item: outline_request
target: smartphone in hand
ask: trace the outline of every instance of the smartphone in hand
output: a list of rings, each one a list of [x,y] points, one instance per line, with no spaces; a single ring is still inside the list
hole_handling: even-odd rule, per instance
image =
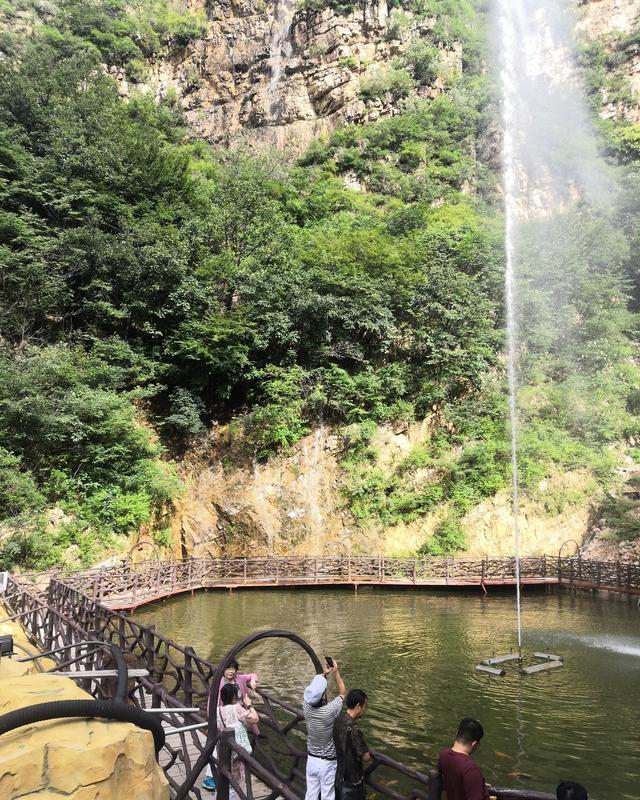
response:
[[[334,662],[331,656],[325,656],[325,660],[327,665],[330,669],[334,667]]]

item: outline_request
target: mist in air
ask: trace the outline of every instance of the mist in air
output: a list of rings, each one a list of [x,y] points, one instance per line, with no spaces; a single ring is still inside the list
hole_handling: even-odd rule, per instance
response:
[[[589,336],[594,342],[592,350],[597,352],[599,332],[589,321],[599,304],[615,302],[620,268],[628,250],[613,221],[617,190],[611,171],[599,151],[598,141],[577,65],[574,15],[568,0],[493,0],[493,52],[502,110],[502,151],[505,227],[507,320],[512,401],[516,395],[516,382],[540,381],[541,375],[557,381],[598,368],[597,358],[589,356]]]
[[[568,0],[492,0],[494,61],[502,112],[502,168],[505,223],[505,312],[515,556],[520,556],[519,503],[523,442],[533,420],[567,418],[567,429],[579,438],[593,409],[588,397],[594,376],[609,364],[608,320],[599,319],[600,308],[621,300],[619,274],[625,255],[625,243],[614,227],[611,211],[616,189],[601,154],[576,62],[575,20]],[[522,641],[519,593],[517,600],[518,644]]]

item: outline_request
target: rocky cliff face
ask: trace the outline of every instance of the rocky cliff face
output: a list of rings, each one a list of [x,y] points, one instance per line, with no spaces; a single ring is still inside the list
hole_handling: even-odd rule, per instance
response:
[[[407,49],[412,38],[430,34],[434,19],[418,20],[409,13],[403,15],[403,26],[395,25],[393,15],[389,17],[386,0],[373,0],[345,17],[328,8],[317,12],[301,9],[295,0],[225,0],[214,5],[203,0],[189,0],[190,9],[207,11],[207,33],[170,58],[151,63],[142,90],[154,94],[158,99],[173,95],[183,109],[192,133],[222,147],[242,143],[272,145],[293,155],[299,154],[314,137],[345,122],[364,122],[395,111],[398,107],[391,100],[373,99],[366,101],[360,98],[361,83],[390,65],[394,58]],[[461,47],[440,47],[443,73],[461,70]],[[433,96],[444,88],[443,78],[437,77],[431,86],[420,87],[420,95]],[[132,90],[121,71],[119,77],[123,94]]]
[[[207,33],[170,57],[149,63],[147,77],[137,88],[160,99],[173,96],[183,110],[192,133],[222,147],[240,144],[274,146],[292,156],[300,154],[313,138],[344,123],[373,121],[383,115],[397,113],[398,104],[392,97],[363,100],[361,94],[362,84],[389,67],[414,39],[431,35],[436,19],[418,19],[409,12],[402,12],[402,23],[389,11],[386,0],[369,0],[349,15],[341,15],[329,7],[316,12],[302,8],[295,0],[223,0],[215,5],[208,0],[187,0],[185,5],[193,11],[206,13]],[[628,34],[640,24],[640,0],[574,0],[580,34],[592,39],[611,40],[611,34]],[[429,86],[418,87],[417,95],[432,97],[444,88],[443,76],[462,69],[462,47],[440,45],[441,74]],[[635,92],[640,92],[640,48],[630,46],[622,55],[622,68]],[[624,113],[635,120],[637,109],[623,109],[603,96],[604,116],[615,116]],[[112,68],[125,95],[132,90],[122,71]]]
[[[411,556],[430,538],[448,510],[446,505],[411,522],[385,526],[375,518],[359,525],[347,509],[343,491],[349,482],[341,463],[344,441],[331,430],[320,428],[296,445],[288,455],[275,457],[265,464],[250,463],[240,468],[229,456],[224,431],[212,435],[187,457],[181,466],[188,488],[177,509],[172,528],[176,556],[298,554],[313,555],[341,553],[380,553],[389,556]],[[541,488],[541,498],[523,500],[519,522],[524,556],[555,552],[567,539],[587,540],[595,531],[597,523],[582,491],[586,477],[578,472],[557,477]],[[513,512],[509,491],[505,490],[472,509],[463,519],[470,555],[512,555]],[[423,444],[432,433],[429,419],[398,430],[383,425],[372,442],[377,455],[376,468],[387,474],[418,445]],[[411,485],[424,485],[430,481],[429,470],[419,470],[411,477]],[[550,508],[549,497],[574,498]]]
[[[617,73],[623,77],[633,95],[640,98],[640,44],[630,35],[639,30],[640,22],[640,0],[578,0],[575,4],[576,8],[578,34],[589,40],[602,42],[608,50],[614,52],[618,62]],[[606,89],[601,91],[602,99],[602,117],[607,118],[616,118],[623,117],[633,122],[640,122],[640,108],[637,103],[622,102],[611,97]]]
[[[211,436],[198,451],[191,452],[183,465],[189,491],[180,503],[174,520],[173,537],[180,555],[191,554],[196,556],[228,554],[256,555],[296,553],[303,554],[346,552],[365,543],[367,537],[354,536],[353,521],[341,508],[344,504],[340,494],[341,472],[338,461],[340,448],[340,439],[328,429],[319,429],[298,444],[290,455],[275,457],[265,464],[249,463],[239,467],[225,456],[224,437]],[[378,542],[366,542],[374,545],[374,552],[378,547]]]
[[[316,13],[298,9],[292,0],[229,0],[212,6],[201,0],[188,0],[191,9],[208,11],[207,34],[168,60],[152,63],[144,89],[161,98],[174,92],[193,133],[221,146],[242,142],[277,146],[293,156],[303,150],[312,138],[345,122],[363,122],[398,111],[393,101],[364,101],[360,96],[362,81],[388,66],[407,48],[412,37],[429,36],[435,20],[417,20],[409,15],[410,24],[401,31],[390,20],[386,0],[377,0],[345,17],[328,8]],[[266,464],[239,464],[227,456],[217,432],[184,459],[181,469],[189,488],[178,507],[173,532],[177,555],[294,553],[315,554],[349,551],[385,552],[390,555],[412,554],[431,535],[444,512],[425,516],[413,522],[384,528],[378,523],[359,528],[344,506],[345,476],[340,464],[341,440],[329,430],[320,429],[297,445],[289,455],[274,458]],[[524,501],[520,521],[525,555],[555,551],[564,540],[588,538],[596,525],[586,504],[570,504],[552,513],[541,502]],[[609,43],[633,32],[640,23],[640,0],[576,0],[579,35]],[[474,508],[463,520],[472,553],[510,554],[513,519],[506,491]],[[397,460],[429,434],[426,421],[400,433],[381,429],[377,445],[384,466]],[[640,54],[631,46],[622,53],[621,66],[633,89],[640,93]],[[461,70],[461,48],[440,48],[441,63],[451,70]],[[634,119],[638,108],[621,109],[603,97],[603,115],[614,116],[622,113]],[[428,98],[445,89],[441,76],[430,85],[418,91]],[[568,491],[581,476],[567,475],[559,491]],[[495,142],[486,144],[495,157]]]
[[[640,20],[640,0],[576,0],[575,4],[578,17],[578,29],[586,34],[591,38],[598,38],[613,32],[629,33],[635,28]]]

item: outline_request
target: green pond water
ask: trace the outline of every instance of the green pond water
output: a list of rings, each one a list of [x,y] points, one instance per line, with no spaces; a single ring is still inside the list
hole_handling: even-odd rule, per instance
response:
[[[474,671],[481,660],[508,652],[514,643],[514,601],[511,593],[493,592],[485,598],[475,593],[433,593],[366,589],[356,594],[347,590],[273,590],[200,593],[179,597],[138,610],[136,617],[207,658],[218,660],[235,641],[260,628],[286,628],[306,638],[319,654],[337,658],[348,687],[363,687],[369,695],[369,707],[361,725],[371,746],[424,771],[434,765],[440,748],[450,743],[459,717],[475,716],[484,724],[485,735],[476,757],[491,784],[552,791],[560,778],[581,780],[595,800],[640,800],[640,610],[634,601],[528,590],[522,599],[526,650],[558,653],[565,658],[565,667],[533,676],[520,676],[513,667],[503,679]],[[278,640],[259,643],[241,657],[241,670],[259,672],[260,683],[300,705],[302,689],[311,676],[309,659],[296,647]]]

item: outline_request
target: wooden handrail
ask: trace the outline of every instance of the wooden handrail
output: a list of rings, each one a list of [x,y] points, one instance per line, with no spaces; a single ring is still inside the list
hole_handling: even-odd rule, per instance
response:
[[[515,559],[388,558],[350,555],[306,557],[302,556],[268,557],[209,558],[140,562],[133,569],[123,565],[74,573],[63,578],[66,585],[76,588],[96,599],[110,602],[116,607],[129,608],[182,591],[229,586],[278,586],[312,584],[353,584],[408,585],[487,586],[498,583],[508,584],[515,582]],[[640,566],[611,562],[589,561],[579,557],[542,556],[524,558],[519,561],[523,583],[556,583],[578,588],[608,589],[629,594],[640,594]]]

